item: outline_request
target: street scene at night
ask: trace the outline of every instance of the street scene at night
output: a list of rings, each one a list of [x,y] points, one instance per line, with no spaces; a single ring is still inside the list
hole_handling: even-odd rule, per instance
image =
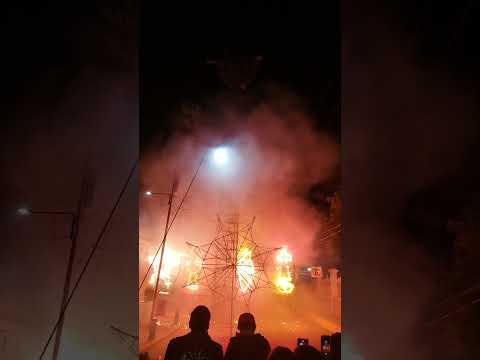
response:
[[[197,334],[190,326],[192,311],[202,304],[211,312],[208,333],[212,340],[221,345],[226,358],[233,356],[230,352],[246,312],[254,316],[256,326],[255,332],[267,339],[270,349],[265,356],[251,348],[253,358],[266,359],[269,351],[283,346],[293,351],[301,344],[327,358],[332,358],[332,338],[338,355],[340,350],[342,283],[341,245],[342,230],[341,213],[339,97],[339,32],[335,6],[329,6],[322,28],[330,29],[321,35],[326,52],[320,57],[312,54],[307,46],[293,43],[296,32],[288,34],[287,28],[280,33],[257,37],[252,33],[232,40],[229,44],[203,39],[199,48],[173,50],[168,61],[154,40],[160,30],[153,17],[146,15],[143,25],[141,64],[142,103],[139,214],[139,350],[146,359],[178,359],[167,348],[187,334]],[[284,40],[292,44],[292,49],[285,53]]]
[[[0,119],[0,360],[341,360],[480,360],[480,121],[480,54],[476,30],[480,6],[469,0],[437,2],[430,0],[295,2],[226,2],[219,4],[122,0],[81,1],[77,2],[6,3],[2,25],[2,115]]]

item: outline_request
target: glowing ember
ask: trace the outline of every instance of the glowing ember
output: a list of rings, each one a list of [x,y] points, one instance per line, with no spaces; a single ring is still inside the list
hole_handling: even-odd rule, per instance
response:
[[[289,276],[281,276],[281,275],[277,277],[275,281],[275,285],[278,291],[283,294],[290,294],[292,293],[294,289],[294,285],[292,282],[292,278]]]
[[[277,275],[274,282],[276,288],[279,293],[284,294],[291,294],[295,288],[292,277],[290,267],[293,260],[293,256],[289,253],[286,247],[283,247],[279,252],[276,258],[277,262]]]
[[[252,258],[252,251],[246,247],[242,247],[239,251],[237,255],[237,274],[239,286],[240,290],[244,293],[254,288],[254,276],[255,272],[254,265]]]
[[[179,266],[180,262],[180,255],[167,247],[166,246],[163,259],[162,268],[160,274],[160,279],[163,280],[164,285],[168,288],[170,288],[172,284],[172,273],[175,268]],[[156,279],[158,272],[160,258],[159,254],[153,263],[153,270],[149,280],[150,285],[155,285]],[[151,263],[155,256],[149,256],[147,260]]]

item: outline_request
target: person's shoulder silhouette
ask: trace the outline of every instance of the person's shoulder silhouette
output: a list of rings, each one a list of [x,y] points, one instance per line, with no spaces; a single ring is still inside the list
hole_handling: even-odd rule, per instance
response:
[[[200,334],[190,333],[186,335],[172,339],[169,344],[165,356],[165,360],[218,360],[223,359],[223,351],[221,345],[212,340],[208,334]]]
[[[169,342],[165,356],[165,360],[219,360],[223,359],[223,351],[221,345],[212,340],[208,334],[209,323],[210,319],[210,311],[204,306],[198,306],[192,311],[189,325],[190,325],[191,332],[185,335],[173,339]]]
[[[268,340],[260,334],[255,334],[256,324],[253,315],[249,313],[245,313],[240,316],[238,322],[238,329],[239,331],[236,336],[231,338],[225,354],[225,360],[266,360],[271,350]]]

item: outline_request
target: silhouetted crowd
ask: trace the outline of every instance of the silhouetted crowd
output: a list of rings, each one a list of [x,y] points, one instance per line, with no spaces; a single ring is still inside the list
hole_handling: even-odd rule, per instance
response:
[[[277,347],[272,350],[267,339],[259,333],[255,333],[256,325],[254,316],[249,313],[242,313],[238,320],[238,332],[230,341],[224,355],[221,345],[211,339],[208,333],[210,318],[210,311],[206,306],[200,305],[192,311],[189,323],[190,333],[173,339],[168,344],[164,359],[170,360],[290,360],[330,359],[334,360],[341,359],[339,335],[335,337],[335,345],[328,344],[328,349],[321,351],[305,342],[300,342],[294,352],[286,347]],[[141,360],[151,360],[145,352],[139,356]]]

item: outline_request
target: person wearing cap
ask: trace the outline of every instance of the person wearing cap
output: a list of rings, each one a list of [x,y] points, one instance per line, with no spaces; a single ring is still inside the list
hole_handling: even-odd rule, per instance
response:
[[[189,324],[191,332],[186,335],[175,338],[169,342],[164,359],[167,360],[223,360],[223,353],[222,346],[211,339],[208,333],[210,318],[210,312],[206,306],[201,305],[198,306],[192,311]]]
[[[238,330],[237,335],[231,338],[225,354],[225,360],[266,360],[271,350],[270,345],[266,338],[261,335],[262,334],[255,333],[256,327],[255,319],[251,313],[242,313],[238,320]]]

